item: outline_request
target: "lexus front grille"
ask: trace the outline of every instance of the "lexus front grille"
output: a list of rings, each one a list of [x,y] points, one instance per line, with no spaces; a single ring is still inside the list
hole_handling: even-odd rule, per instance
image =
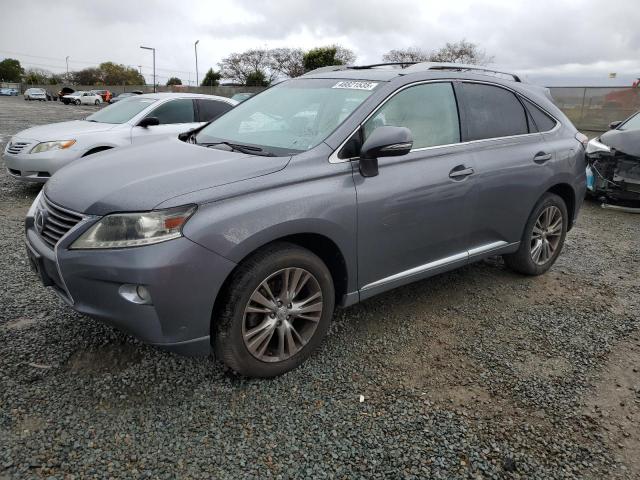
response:
[[[35,223],[36,229],[44,241],[53,248],[65,234],[79,223],[83,219],[82,215],[63,208],[56,205],[49,201],[44,194],[41,198],[38,211],[36,213]]]

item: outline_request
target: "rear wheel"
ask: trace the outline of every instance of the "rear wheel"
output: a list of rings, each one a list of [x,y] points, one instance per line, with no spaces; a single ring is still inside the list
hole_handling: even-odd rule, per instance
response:
[[[507,266],[518,272],[529,275],[539,275],[546,272],[554,264],[560,253],[564,243],[568,226],[568,214],[565,202],[557,195],[547,192],[538,202],[534,208],[527,223],[518,251],[513,254],[504,255],[504,259]]]
[[[289,243],[276,243],[261,250],[243,262],[233,274],[223,295],[221,307],[213,321],[213,332],[216,355],[229,367],[239,374],[255,377],[274,377],[295,368],[308,358],[321,342],[328,329],[334,309],[335,296],[332,278],[328,269],[321,259],[308,250]]]
[[[97,107],[100,103],[100,101],[96,99],[94,103]]]

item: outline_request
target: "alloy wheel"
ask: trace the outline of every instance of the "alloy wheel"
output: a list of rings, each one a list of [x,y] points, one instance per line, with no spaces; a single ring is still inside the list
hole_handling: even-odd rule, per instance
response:
[[[245,346],[254,357],[265,362],[279,362],[292,357],[306,345],[313,336],[322,317],[323,307],[322,291],[318,281],[308,270],[293,267],[280,270],[270,275],[255,289],[245,307],[242,325],[242,334]]]
[[[544,265],[552,259],[560,243],[563,230],[563,221],[561,209],[554,205],[545,207],[538,217],[534,225],[531,237],[530,248],[531,257],[534,263],[540,265]]]

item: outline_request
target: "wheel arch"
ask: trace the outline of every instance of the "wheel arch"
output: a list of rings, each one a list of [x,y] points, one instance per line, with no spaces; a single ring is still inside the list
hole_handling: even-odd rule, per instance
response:
[[[569,215],[568,222],[568,232],[573,227],[576,211],[575,213],[576,201],[576,194],[574,188],[570,184],[564,183],[559,183],[550,187],[545,193],[552,193],[557,195],[561,197],[565,203]]]
[[[223,305],[223,292],[228,288],[233,275],[245,259],[262,249],[275,243],[282,242],[290,243],[309,250],[316,255],[325,263],[331,274],[334,284],[336,306],[345,304],[345,298],[348,292],[348,285],[349,273],[346,261],[343,253],[336,243],[328,236],[316,233],[306,232],[301,232],[282,236],[265,243],[245,254],[243,258],[238,262],[236,266],[226,277],[215,299],[212,314],[212,322]]]

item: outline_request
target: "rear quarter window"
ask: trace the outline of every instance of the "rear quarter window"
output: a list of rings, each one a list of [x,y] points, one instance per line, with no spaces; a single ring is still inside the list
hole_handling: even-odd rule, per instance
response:
[[[522,99],[534,122],[538,132],[544,132],[552,130],[555,126],[557,122],[547,114],[534,104],[526,99],[524,98]],[[532,131],[536,131],[536,129],[532,129]]]

